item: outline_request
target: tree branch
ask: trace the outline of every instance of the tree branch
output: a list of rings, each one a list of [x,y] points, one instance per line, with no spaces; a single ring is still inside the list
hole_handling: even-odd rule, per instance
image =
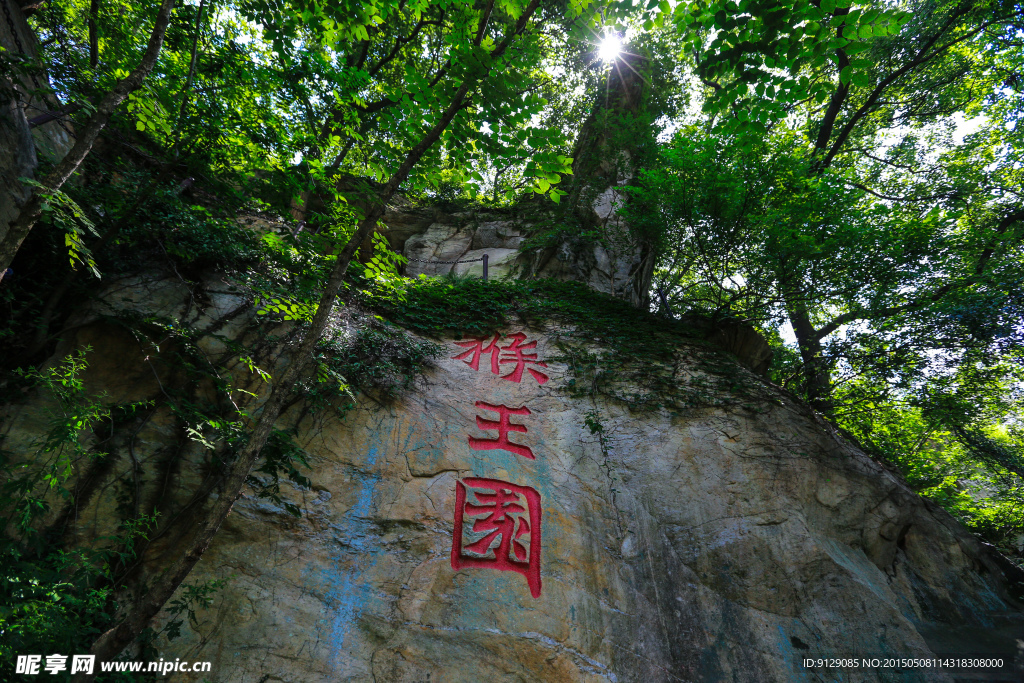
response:
[[[867,99],[844,126],[824,157],[818,165],[819,169],[827,168],[860,120],[875,107],[883,92],[899,78],[916,68],[936,58],[951,47],[972,37],[989,26],[1001,20],[995,20],[985,23],[932,51],[928,52],[941,37],[952,27],[953,23],[968,12],[962,7],[952,15],[938,32],[925,42],[914,59],[882,79],[869,95]]]
[[[41,183],[49,191],[58,190],[79,167],[91,150],[94,143],[116,109],[131,93],[138,89],[154,67],[161,49],[175,0],[163,0],[155,21],[145,53],[139,64],[127,77],[116,84],[112,91],[103,98],[90,119],[77,135],[76,143],[54,169]],[[29,233],[42,212],[43,202],[39,189],[35,189],[0,241],[0,273],[7,269],[24,239]]]
[[[860,183],[852,182],[848,182],[847,185],[861,190],[878,198],[892,201],[911,202],[930,201],[938,199],[946,198],[950,195],[948,193],[927,195],[919,197],[904,197],[885,195],[875,191]]]
[[[91,0],[88,21],[89,59],[89,64],[90,68],[95,69],[98,63],[98,19],[100,0]]]
[[[849,92],[849,84],[844,84],[840,81],[838,88],[834,91],[819,128],[818,136],[815,142],[815,154],[820,150],[824,150],[831,138],[835,123]],[[845,67],[849,65],[849,60],[845,51],[841,49],[836,49],[836,65],[840,74]],[[840,8],[835,10],[833,16],[837,17],[849,14],[849,8]],[[842,22],[836,29],[837,37],[841,35],[846,23]]]
[[[474,79],[463,82],[439,119],[416,145],[408,152],[404,161],[382,190],[337,258],[318,304],[317,311],[292,360],[273,387],[247,443],[240,451],[224,480],[220,495],[213,502],[207,515],[197,523],[195,534],[180,558],[163,572],[121,621],[98,638],[89,651],[102,661],[109,661],[124,649],[156,615],[201,558],[238,497],[296,383],[302,375],[328,323],[348,266],[356,250],[375,227],[389,201],[422,157],[437,141],[454,118],[472,88],[493,69],[496,63],[523,30],[538,8],[541,0],[532,0],[517,20],[513,30],[491,54],[491,64]],[[87,683],[95,676],[80,674],[74,678],[75,683]]]
[[[843,314],[818,330],[815,334],[817,340],[823,339],[843,325],[860,320],[874,320],[887,318],[898,314],[917,310],[940,300],[956,289],[969,286],[979,281],[996,249],[998,238],[1007,232],[1013,224],[1024,221],[1024,210],[1017,210],[1002,219],[996,228],[994,236],[979,255],[972,274],[960,281],[947,283],[929,294],[915,299],[907,303],[875,310],[861,309]]]
[[[440,20],[434,21],[429,21],[425,19],[421,19],[407,38],[397,38],[394,46],[387,56],[381,59],[368,73],[369,78],[373,78],[385,65],[389,63],[396,57],[402,46],[414,40],[421,30],[428,25],[440,25]]]
[[[181,137],[181,132],[180,125],[188,104],[189,96],[194,80],[197,62],[198,46],[202,23],[202,17],[205,6],[205,0],[200,0],[194,31],[188,74],[186,83],[182,90],[181,101],[177,115],[175,119],[175,136],[173,147],[176,156]]]

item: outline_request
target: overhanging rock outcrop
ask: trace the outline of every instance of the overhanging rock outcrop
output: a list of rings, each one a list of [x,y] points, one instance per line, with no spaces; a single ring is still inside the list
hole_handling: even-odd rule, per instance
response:
[[[566,216],[530,205],[504,210],[485,209],[447,212],[434,209],[412,208],[399,201],[385,214],[381,231],[393,249],[409,259],[404,271],[406,276],[455,274],[482,277],[482,256],[489,257],[489,277],[550,278],[580,282],[597,291],[613,295],[642,308],[646,306],[646,296],[640,296],[650,285],[652,260],[641,253],[639,245],[618,240],[596,241],[578,236],[562,236],[555,245],[528,247],[524,243],[554,222],[567,220]],[[610,189],[595,200],[588,220],[601,226],[602,231],[627,234],[619,213],[626,195]]]

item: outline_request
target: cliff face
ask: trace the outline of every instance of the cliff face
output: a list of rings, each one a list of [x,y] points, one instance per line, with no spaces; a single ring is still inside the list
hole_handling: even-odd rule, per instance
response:
[[[298,442],[310,456],[309,490],[285,486],[284,497],[303,511],[298,519],[279,505],[250,495],[241,499],[187,583],[225,579],[211,605],[179,640],[158,643],[162,658],[212,661],[211,674],[178,675],[178,680],[255,681],[819,681],[953,681],[966,677],[929,670],[807,671],[802,657],[930,657],[934,653],[997,654],[1008,666],[987,680],[1015,680],[1011,662],[1024,629],[1021,605],[1010,596],[1009,568],[945,513],[909,491],[896,477],[832,433],[801,406],[719,352],[680,341],[673,372],[679,387],[702,395],[699,407],[636,413],[601,396],[574,398],[564,390],[574,375],[556,345],[564,329],[522,323],[480,340],[440,339],[445,353],[412,391],[388,405],[363,397],[344,418],[294,407],[283,423],[298,425]],[[171,480],[165,461],[176,440],[169,412],[160,409],[136,429],[131,453],[119,450],[75,519],[73,535],[81,541],[109,533],[119,520],[114,491],[134,483],[143,498],[171,482],[179,510],[200,485],[207,457],[196,443],[185,449]],[[96,317],[83,317],[69,346],[92,345],[88,385],[119,401],[154,398],[169,377],[151,364],[154,351]],[[160,311],[231,337],[244,328],[240,296],[214,280],[205,283],[201,307],[181,284],[160,278],[111,284],[102,314],[138,308],[135,299],[164,303]],[[42,403],[32,400],[7,417],[7,449],[27,441],[41,421]],[[168,537],[155,544],[164,557],[174,556],[177,542]],[[757,400],[731,392],[736,381],[756,388]],[[225,347],[212,336],[201,344],[212,355]],[[150,561],[149,576],[160,570],[160,560]]]

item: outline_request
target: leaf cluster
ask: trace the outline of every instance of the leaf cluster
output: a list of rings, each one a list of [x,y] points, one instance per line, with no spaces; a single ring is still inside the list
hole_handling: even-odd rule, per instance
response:
[[[38,439],[31,454],[16,454],[0,450],[0,581],[0,674],[13,679],[16,655],[28,653],[70,653],[87,651],[92,640],[110,625],[115,607],[111,579],[117,567],[135,558],[139,544],[155,524],[155,517],[144,515],[126,520],[116,536],[101,539],[92,547],[64,548],[53,525],[52,505],[62,504],[73,495],[67,486],[74,471],[88,461],[106,457],[87,445],[116,411],[135,411],[140,405],[112,407],[99,398],[87,396],[82,383],[86,351],[82,351],[47,369],[22,372],[26,388],[47,396],[52,406],[47,432]]]

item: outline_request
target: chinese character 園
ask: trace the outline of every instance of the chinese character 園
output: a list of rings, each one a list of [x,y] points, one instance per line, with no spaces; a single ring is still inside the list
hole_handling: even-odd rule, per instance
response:
[[[456,505],[451,564],[456,571],[464,567],[495,569],[501,571],[514,571],[523,575],[534,598],[539,597],[541,592],[540,561],[541,537],[541,518],[540,495],[532,488],[492,479],[470,477],[456,483]]]

